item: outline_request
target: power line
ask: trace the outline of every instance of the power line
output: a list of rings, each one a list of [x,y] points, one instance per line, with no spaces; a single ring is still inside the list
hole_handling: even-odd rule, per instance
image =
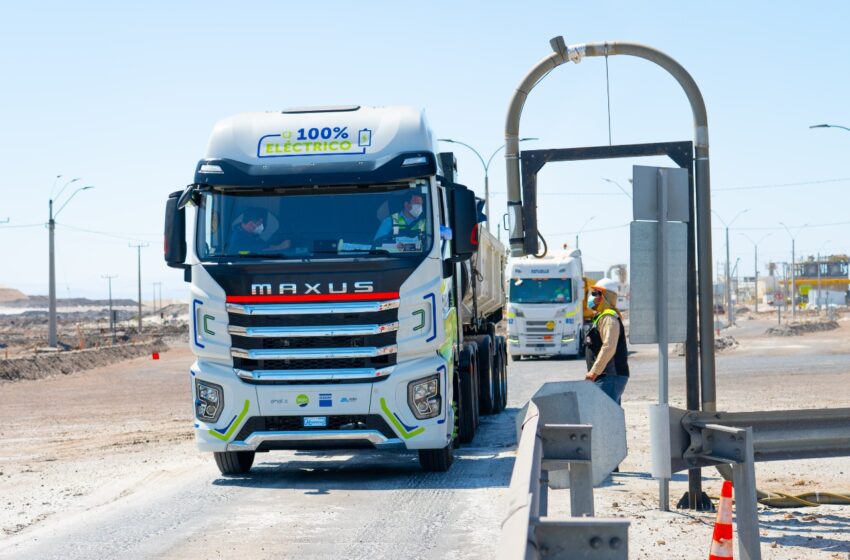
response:
[[[769,184],[737,187],[715,188],[711,192],[728,191],[753,190],[763,189],[780,188],[811,185],[845,182],[850,181],[850,178],[836,178],[834,179],[830,179],[806,181],[790,183],[785,183]]]
[[[95,230],[91,230],[86,228],[82,228],[65,224],[56,224],[71,230],[105,236],[123,240],[126,241],[140,241],[139,237],[132,237],[134,236],[160,237],[160,234],[146,233],[138,233],[130,232],[126,233],[118,232],[108,232]]]

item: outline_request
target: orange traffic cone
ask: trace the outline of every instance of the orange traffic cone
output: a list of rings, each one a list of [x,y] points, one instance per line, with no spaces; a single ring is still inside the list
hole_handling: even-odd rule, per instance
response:
[[[729,481],[724,481],[718,506],[712,542],[708,560],[728,560],[733,558],[733,538],[732,515],[732,483]]]

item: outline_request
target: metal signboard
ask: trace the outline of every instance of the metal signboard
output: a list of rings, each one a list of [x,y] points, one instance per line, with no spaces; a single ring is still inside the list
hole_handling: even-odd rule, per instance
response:
[[[651,343],[658,343],[657,315],[658,311],[657,268],[657,258],[658,222],[631,222],[631,264],[630,283],[631,295],[629,313],[629,341],[634,344]],[[668,342],[684,342],[686,338],[687,314],[687,225],[680,222],[667,223],[668,236],[667,267],[667,296]]]
[[[667,221],[674,222],[688,222],[688,170],[680,168],[663,168],[647,166],[633,166],[633,219],[657,221],[661,219],[657,192],[657,183],[660,175],[667,182]]]

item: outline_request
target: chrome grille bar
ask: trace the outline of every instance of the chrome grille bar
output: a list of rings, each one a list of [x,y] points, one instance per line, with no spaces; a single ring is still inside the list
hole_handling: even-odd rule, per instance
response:
[[[285,327],[260,327],[228,326],[228,334],[256,338],[305,337],[357,336],[382,334],[383,333],[397,331],[399,327],[398,321],[384,324],[319,326]]]
[[[231,348],[231,356],[254,360],[268,360],[287,359],[291,360],[308,359],[362,358],[369,358],[397,353],[397,344],[381,347],[363,347],[329,348],[261,349],[251,349]]]
[[[390,375],[394,368],[390,367],[381,369],[367,368],[292,370],[260,370],[248,371],[240,369],[235,369],[236,374],[243,379],[260,383],[282,381],[297,382],[323,382],[339,380],[360,380],[365,379],[378,380]]]
[[[399,299],[393,300],[356,302],[283,304],[241,304],[229,303],[225,305],[228,312],[245,315],[296,315],[360,313],[379,312],[398,308],[400,304]]]

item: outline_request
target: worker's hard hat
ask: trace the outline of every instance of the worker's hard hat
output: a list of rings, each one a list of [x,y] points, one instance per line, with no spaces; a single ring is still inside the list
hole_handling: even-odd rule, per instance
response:
[[[599,289],[604,291],[611,292],[618,295],[619,289],[620,289],[619,282],[613,279],[609,278],[603,278],[594,284],[590,289]]]

